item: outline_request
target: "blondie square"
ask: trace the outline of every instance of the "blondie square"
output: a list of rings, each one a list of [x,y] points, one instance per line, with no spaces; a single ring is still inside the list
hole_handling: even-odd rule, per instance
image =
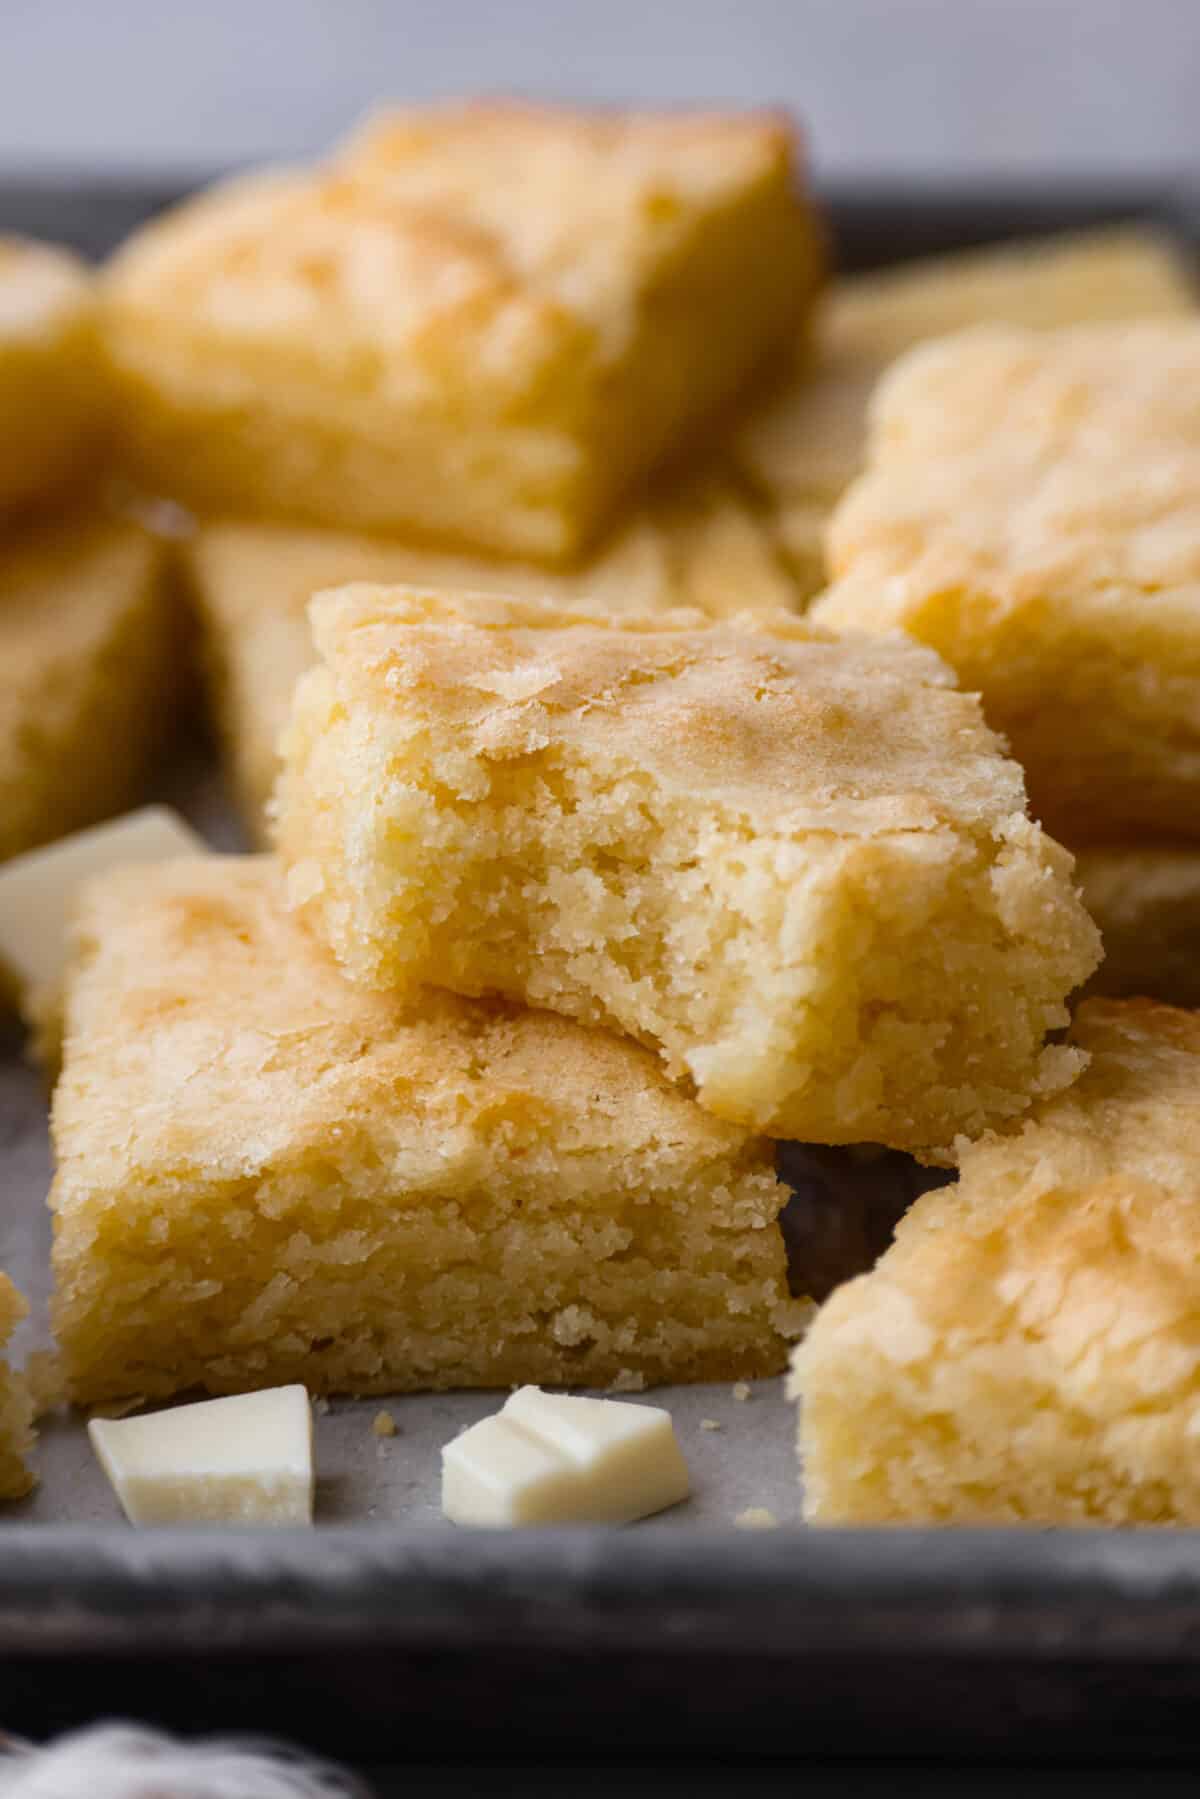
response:
[[[717,624],[694,612],[619,617],[525,601],[360,587],[318,596],[312,614],[321,664],[298,685],[280,792],[279,833],[294,902],[359,983],[386,990],[428,981],[470,994],[500,993],[629,1033],[658,1051],[670,1076],[689,1079],[706,1109],[774,1136],[926,1149],[1026,1107],[1032,1090],[1071,1077],[1072,1053],[1044,1047],[1045,1033],[1066,1021],[1065,996],[1095,966],[1098,939],[1070,884],[1070,858],[1026,818],[1021,774],[937,657],[900,639],[844,644],[790,615]]]
[[[928,259],[835,283],[821,305],[813,347],[802,345],[791,376],[767,403],[754,409],[734,437],[734,456],[747,475],[779,509],[781,527],[806,595],[816,594],[825,581],[824,536],[833,507],[865,461],[869,398],[887,364],[921,341],[973,325],[995,323],[1042,329],[1094,321],[1183,314],[1196,309],[1196,288],[1167,242],[1144,228],[1115,228]]]
[[[65,249],[25,239],[0,235],[0,514],[41,500],[79,471],[97,445],[104,403],[94,312],[93,282],[83,263]]]
[[[301,1381],[313,1392],[373,1393],[459,1386],[719,1379],[777,1371],[805,1309],[790,1298],[778,1214],[788,1191],[776,1181],[771,1144],[713,1119],[667,1082],[644,1049],[554,1016],[427,993],[401,1001],[353,987],[284,906],[281,878],[270,859],[208,857],[105,876],[85,890],[79,917],[77,962],[68,983],[64,1069],[54,1097],[55,1323],[74,1397],[84,1400],[202,1388],[215,1393]]]
[[[162,549],[137,527],[97,515],[79,513],[51,518],[0,538],[0,859],[22,852],[123,809],[132,799],[168,724],[176,697],[177,634],[173,610],[162,576]]]
[[[808,1514],[829,1523],[1200,1523],[1200,1267],[1195,1253],[1200,1216],[1200,1016],[1142,1001],[1092,1001],[1080,1008],[1072,1038],[1092,1059],[1074,1088],[1038,1103],[1020,1130],[962,1147],[959,1183],[919,1198],[875,1271],[840,1288],[823,1308],[794,1359]]]
[[[1007,735],[1026,772],[1034,814],[1072,846],[1128,838],[1197,838],[1200,825],[1200,320],[1080,328],[1048,335],[987,328],[938,341],[904,358],[883,383],[875,406],[871,468],[840,504],[829,535],[834,581],[814,615],[839,631],[874,633],[904,630],[941,652],[967,687],[980,691],[990,724]]]
[[[218,520],[202,528],[185,552],[189,587],[201,621],[212,704],[242,815],[260,842],[266,835],[266,808],[278,774],[278,742],[288,716],[295,682],[314,660],[307,604],[316,590],[362,580],[544,596],[567,602],[584,598],[612,610],[656,611],[692,604],[713,615],[786,609],[798,596],[768,525],[720,472],[707,471],[665,483],[581,568],[566,571],[440,552],[395,540],[243,520]]]
[[[23,1497],[35,1483],[26,1465],[26,1457],[34,1445],[34,1408],[31,1394],[24,1378],[11,1370],[0,1356],[0,1501]],[[28,1310],[23,1299],[7,1276],[0,1272],[0,1351]]]
[[[1105,957],[1087,991],[1117,997],[1149,997],[1180,1006],[1200,1008],[1200,849],[1184,845],[1098,846],[1082,851],[1076,859],[1076,873],[1085,905],[1101,932]]]
[[[235,180],[144,228],[113,262],[103,291],[106,345],[124,392],[128,447],[142,476],[189,500],[358,528],[418,531],[508,554],[551,560],[577,555],[638,480],[725,406],[776,347],[801,328],[819,279],[820,249],[814,213],[797,188],[793,133],[776,115],[585,113],[547,107],[468,103],[389,114],[373,123],[323,169]]]

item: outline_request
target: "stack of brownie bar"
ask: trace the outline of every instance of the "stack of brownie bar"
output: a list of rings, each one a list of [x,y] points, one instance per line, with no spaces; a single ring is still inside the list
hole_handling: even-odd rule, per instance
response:
[[[313,601],[318,666],[298,684],[278,805],[279,858],[191,860],[111,875],[86,891],[66,1007],[64,1069],[55,1095],[57,1324],[76,1396],[92,1398],[300,1378],[318,1390],[387,1391],[442,1385],[707,1378],[778,1369],[804,1314],[787,1293],[772,1140],[879,1141],[933,1154],[1072,1081],[1081,1059],[1046,1036],[1067,1021],[1066,997],[1098,961],[1098,938],[1071,885],[1069,857],[1026,816],[1020,772],[935,656],[901,640],[851,645],[792,617],[717,623],[691,612],[610,616],[592,608],[356,584]]]
[[[1153,236],[1118,232],[835,283],[820,305],[824,240],[785,123],[767,116],[593,114],[469,104],[387,115],[312,169],[238,178],[146,226],[79,296],[90,419],[64,422],[73,477],[48,476],[20,540],[26,608],[88,621],[51,627],[83,667],[42,811],[5,854],[125,805],[146,764],[180,651],[163,564],[180,574],[198,630],[208,702],[254,853],[111,869],[81,891],[63,997],[63,1068],[53,1096],[55,1320],[66,1390],[80,1404],[302,1382],[314,1393],[730,1379],[780,1372],[811,1318],[803,1266],[787,1270],[776,1144],[884,1145],[960,1171],[959,1183],[919,1200],[878,1270],[834,1294],[794,1355],[813,1518],[1200,1518],[1187,1446],[1200,1403],[1182,1178],[1200,1031],[1189,1015],[1131,1000],[1067,1004],[1100,963],[1100,940],[1061,842],[1084,847],[1085,894],[1113,950],[1107,990],[1195,998],[1200,889],[1190,844],[1196,749],[1200,329],[1185,278]],[[29,1395],[2,1377],[0,1492],[20,1487]],[[170,550],[128,516],[130,494],[182,503],[191,518]],[[960,326],[889,375],[868,419],[869,393],[893,357]]]
[[[1021,777],[936,658],[904,645],[848,649],[793,617],[784,561],[717,455],[650,485],[603,538],[605,516],[807,319],[819,260],[817,227],[796,188],[787,132],[771,121],[595,121],[471,109],[380,125],[314,175],[236,183],[144,232],[112,266],[103,306],[128,453],[145,478],[212,515],[189,553],[242,792],[258,825],[295,677],[320,653],[296,697],[279,812],[279,857],[112,874],[82,899],[56,1107],[56,1318],[72,1392],[85,1400],[300,1379],[318,1391],[372,1392],[466,1383],[637,1382],[775,1372],[807,1312],[788,1289],[773,1141],[783,1134],[934,1150],[1071,1078],[1075,1058],[1045,1041],[1097,953],[1060,852],[1025,820]],[[340,531],[212,514],[223,508],[317,516]]]
[[[74,1393],[85,1400],[303,1378],[315,1390],[372,1392],[447,1385],[722,1378],[780,1370],[806,1310],[788,1291],[773,1140],[878,1141],[934,1153],[1071,1079],[1079,1058],[1046,1040],[1098,953],[1063,853],[1026,818],[1021,775],[936,658],[906,644],[844,646],[779,605],[785,575],[718,461],[663,480],[654,468],[720,407],[771,349],[804,329],[817,260],[814,218],[795,190],[787,135],[772,121],[573,120],[471,109],[385,122],[316,174],[244,182],[150,228],[118,258],[106,288],[108,334],[134,466],[192,504],[299,514],[377,534],[366,540],[240,520],[209,526],[190,557],[206,603],[232,743],[263,730],[255,668],[284,664],[269,722],[291,707],[274,858],[113,875],[83,900],[55,1114],[57,1325]],[[252,639],[328,584],[296,653]],[[587,547],[640,475],[652,488],[598,551]],[[259,736],[242,778],[257,817],[266,763]],[[237,593],[249,632],[221,620]],[[534,573],[533,556],[576,564]]]

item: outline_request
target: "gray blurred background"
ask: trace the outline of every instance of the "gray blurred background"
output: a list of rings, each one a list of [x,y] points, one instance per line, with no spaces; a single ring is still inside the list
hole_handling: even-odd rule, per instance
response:
[[[823,177],[994,178],[1037,171],[1175,180],[1200,166],[1200,6],[1193,0],[657,0],[0,0],[0,171],[33,175],[56,168],[182,172],[315,150],[380,96],[423,97],[487,89],[598,99],[779,101],[806,120]]]

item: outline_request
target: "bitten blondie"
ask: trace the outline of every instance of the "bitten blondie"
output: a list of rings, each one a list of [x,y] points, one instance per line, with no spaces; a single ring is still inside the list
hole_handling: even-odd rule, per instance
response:
[[[56,246],[0,235],[0,514],[41,500],[76,475],[97,445],[103,409],[103,388],[95,326],[93,282],[83,263],[71,253]]]
[[[619,617],[522,601],[362,587],[318,596],[312,614],[321,664],[298,684],[280,792],[279,830],[293,900],[358,982],[381,989],[428,981],[470,994],[498,992],[630,1033],[658,1050],[671,1076],[689,1078],[706,1109],[774,1136],[928,1149],[1025,1107],[1033,1090],[1071,1077],[1073,1053],[1044,1047],[1045,1033],[1066,1021],[1065,996],[1096,965],[1097,937],[1070,884],[1070,858],[1026,818],[1021,774],[937,657],[900,639],[845,645],[791,615],[716,624],[695,612]]]
[[[901,628],[943,653],[966,687],[980,691],[990,724],[1007,735],[1026,772],[1034,814],[1074,847],[1088,842],[1200,836],[1200,324],[1199,320],[1083,328],[1043,335],[988,329],[941,340],[907,356],[885,379],[875,405],[871,468],[842,501],[830,530],[834,583],[814,611],[820,621],[844,632],[888,633]]]
[[[379,1393],[427,1388],[730,1378],[779,1370],[805,1309],[789,1295],[771,1144],[713,1119],[668,1083],[644,1049],[553,1016],[428,993],[403,1001],[353,988],[284,906],[281,878],[270,859],[211,857],[107,875],[84,891],[67,997],[64,1067],[53,1101],[55,1326],[75,1399],[165,1395],[194,1386],[216,1393],[303,1381],[312,1392]]]
[[[780,525],[806,595],[816,594],[825,581],[824,536],[834,505],[865,463],[869,398],[886,365],[923,340],[974,325],[996,323],[1042,329],[1093,321],[1179,315],[1196,310],[1196,290],[1182,263],[1165,241],[1144,229],[1116,228],[928,259],[835,283],[821,306],[813,346],[802,344],[791,376],[767,403],[753,409],[732,440],[739,465],[779,509]]]
[[[1076,873],[1084,903],[1101,932],[1105,956],[1087,990],[1115,997],[1149,997],[1184,1007],[1200,1007],[1200,849],[1184,846],[1118,846],[1098,846],[1081,852],[1076,859]]]
[[[875,1271],[837,1290],[795,1355],[793,1389],[800,1398],[806,1506],[810,1518],[829,1523],[1200,1523],[1200,1273],[1196,1253],[1200,1200],[1196,1169],[1200,1130],[1200,1016],[1145,1001],[1091,1001],[1080,1008],[1072,1037],[1092,1058],[1075,1088],[1038,1103],[1021,1130],[962,1147],[960,1182],[919,1198]]]
[[[210,696],[243,817],[260,842],[266,835],[266,808],[279,771],[278,745],[296,681],[315,659],[306,609],[316,590],[352,581],[411,582],[442,588],[514,592],[566,601],[585,597],[608,609],[657,611],[692,604],[713,615],[786,609],[799,597],[768,525],[718,471],[707,471],[663,483],[587,564],[567,571],[444,553],[394,540],[240,520],[217,521],[202,528],[186,552],[189,583],[206,644]]]
[[[49,519],[0,539],[0,860],[24,851],[116,812],[138,797],[137,787],[162,740],[175,702],[177,635],[170,598],[162,579],[162,549],[138,527],[98,516],[77,514]]]
[[[25,1460],[34,1445],[34,1408],[31,1394],[24,1378],[10,1369],[0,1356],[0,1500],[20,1498],[32,1489],[34,1481]],[[16,1327],[29,1308],[6,1275],[0,1273],[0,1351],[4,1347]]]
[[[803,325],[818,281],[820,250],[814,212],[798,192],[792,131],[775,115],[583,113],[545,107],[473,104],[392,113],[370,125],[324,169],[235,180],[144,228],[117,256],[104,285],[105,344],[123,390],[127,448],[143,476],[190,500],[365,529],[418,531],[504,553],[551,560],[576,556],[614,511],[621,496],[729,402],[764,358]]]

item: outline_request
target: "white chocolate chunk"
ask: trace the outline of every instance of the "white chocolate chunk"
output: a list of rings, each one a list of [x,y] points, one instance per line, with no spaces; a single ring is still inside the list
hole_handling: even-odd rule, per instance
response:
[[[657,1512],[688,1497],[690,1477],[667,1410],[617,1401],[548,1394],[533,1386],[515,1392],[500,1411],[443,1447],[442,1505],[445,1516],[457,1524],[488,1526],[607,1523],[624,1524]]]
[[[123,864],[160,862],[182,856],[207,853],[207,845],[170,808],[153,805],[70,836],[48,846],[14,858],[0,868],[0,960],[9,967],[24,990],[42,993],[55,989],[61,981],[74,902],[80,886],[91,877]]]
[[[305,1387],[296,1385],[195,1403],[144,1416],[119,1420],[91,1419],[88,1428],[92,1446],[130,1522],[136,1525],[221,1523],[284,1526],[311,1523],[314,1485],[311,1410]]]

